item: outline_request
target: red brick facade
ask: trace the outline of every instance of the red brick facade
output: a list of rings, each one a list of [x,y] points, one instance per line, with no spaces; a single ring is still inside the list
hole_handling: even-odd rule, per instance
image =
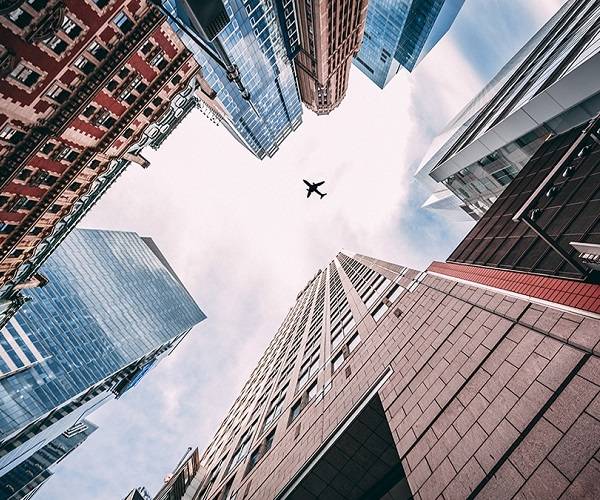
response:
[[[127,150],[147,124],[157,119],[168,106],[170,98],[197,73],[199,67],[160,13],[142,0],[55,0],[48,2],[30,1],[0,18],[0,57],[3,61],[0,85],[0,286],[13,279],[17,270],[34,252],[36,248],[114,159],[127,158]]]
[[[600,314],[600,284],[582,282],[574,280],[551,277],[464,264],[434,262],[428,267],[429,271],[515,293],[528,297],[555,303],[593,313]]]

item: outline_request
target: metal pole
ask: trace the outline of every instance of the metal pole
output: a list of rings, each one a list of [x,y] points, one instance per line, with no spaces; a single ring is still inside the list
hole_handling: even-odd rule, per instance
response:
[[[532,220],[528,216],[523,216],[519,219],[528,226],[543,240],[567,262],[580,272],[584,276],[588,274],[589,270],[575,260],[554,240],[540,227]]]

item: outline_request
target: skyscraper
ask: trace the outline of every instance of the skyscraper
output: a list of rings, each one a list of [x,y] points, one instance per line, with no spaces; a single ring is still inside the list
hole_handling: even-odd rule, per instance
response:
[[[278,499],[349,499],[468,498],[509,498],[520,491],[525,497],[545,498],[549,487],[557,497],[566,490],[573,497],[598,494],[600,435],[600,318],[585,304],[565,309],[562,304],[503,290],[498,280],[484,285],[432,271],[421,272],[369,257],[340,254],[306,284],[201,458],[203,480],[195,498]],[[600,297],[599,283],[592,289]],[[570,286],[578,283],[574,280],[563,280]]]
[[[328,114],[340,104],[346,94],[352,59],[358,52],[363,36],[367,5],[367,0],[322,0],[304,1],[294,0],[281,2],[284,13],[282,29],[288,32],[287,37],[291,40],[290,45],[295,52],[294,62],[301,98],[305,105],[317,114]]]
[[[411,72],[416,65],[433,47],[449,29],[465,1],[463,0],[369,0],[364,37],[360,50],[353,63],[368,77],[382,89],[402,67]]]
[[[79,422],[42,447],[26,460],[2,477],[0,484],[0,498],[8,500],[24,500],[30,498],[49,480],[53,473],[51,469],[86,440],[97,428],[93,423],[84,420]]]
[[[196,82],[204,90],[208,89],[196,62],[166,21],[164,15],[145,1],[91,2],[52,1],[3,2],[0,20],[0,107],[0,315],[0,327],[22,302],[21,288],[39,285],[38,267],[131,162],[148,165],[138,149],[134,155],[130,149],[140,132],[159,119],[173,97]],[[203,92],[207,105],[213,104],[207,92]]]
[[[25,291],[30,299],[0,333],[0,477],[101,404],[121,395],[135,385],[155,363],[173,348],[191,328],[205,317],[152,240],[139,237],[136,233],[92,230],[74,230],[41,269],[49,282],[43,287]]]
[[[265,0],[249,3],[238,0],[222,0],[229,20],[212,41],[207,39],[203,42],[213,51],[222,50],[222,56],[236,66],[240,79],[248,93],[247,99],[221,66],[214,61],[178,24],[172,22],[172,26],[203,68],[204,77],[226,110],[222,123],[239,142],[260,159],[273,156],[284,139],[302,123],[302,109],[292,67],[278,22],[274,3]],[[195,30],[182,0],[163,0],[165,8],[191,29]]]
[[[600,3],[583,0],[569,0],[559,10],[454,119],[435,140],[417,172],[418,179],[428,176],[443,186],[424,206],[434,208],[451,204],[449,196],[474,219],[480,218],[549,136],[561,133],[588,121],[600,112],[600,83],[596,76],[600,70]]]

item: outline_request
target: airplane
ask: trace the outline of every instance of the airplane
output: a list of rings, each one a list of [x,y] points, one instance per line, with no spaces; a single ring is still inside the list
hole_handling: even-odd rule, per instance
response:
[[[316,192],[320,196],[321,200],[327,193],[321,193],[318,189],[318,187],[324,184],[324,181],[323,181],[316,183],[312,183],[306,180],[302,181],[308,186],[307,191],[307,199],[314,192]]]

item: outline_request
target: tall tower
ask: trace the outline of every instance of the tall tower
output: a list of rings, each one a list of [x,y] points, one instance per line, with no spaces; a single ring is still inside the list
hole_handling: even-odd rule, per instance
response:
[[[346,94],[352,59],[358,52],[363,36],[367,6],[367,0],[326,0],[296,1],[293,6],[290,2],[282,2],[289,13],[281,29],[290,31],[290,38],[294,40],[296,53],[294,61],[301,98],[305,105],[317,114],[328,114],[340,104]]]
[[[503,290],[499,281],[481,284],[432,271],[421,272],[369,257],[341,253],[306,284],[201,458],[201,485],[188,494],[195,498],[282,499],[438,498],[505,497],[521,492],[527,496],[544,497],[549,486],[554,493],[592,491],[600,462],[593,457],[600,449],[600,356],[600,318],[585,305],[566,308],[560,303]],[[592,283],[593,293],[600,294],[600,284]]]
[[[152,240],[129,232],[89,230],[74,230],[41,269],[49,281],[45,286],[26,291],[29,300],[0,333],[0,477],[100,405],[121,395],[132,387],[198,323],[206,318]]]
[[[353,63],[368,77],[381,88],[385,87],[402,66],[410,72],[417,65],[449,29],[465,1],[463,0],[370,0],[368,8],[363,41],[358,54]]]
[[[147,167],[136,139],[151,124],[161,120],[171,100],[191,88],[208,90],[197,63],[166,21],[165,16],[145,0],[104,1],[88,2],[52,0],[48,1],[14,1],[2,3],[0,21],[0,169],[0,327],[24,301],[20,289],[42,284],[36,273],[42,263],[132,161]]]
[[[277,12],[274,2],[265,0],[248,3],[241,0],[228,0],[210,2],[214,4],[221,3],[227,15],[207,33],[197,34],[204,41],[204,49],[185,31],[198,31],[189,16],[188,3],[201,7],[202,2],[188,2],[184,0],[163,0],[164,8],[179,19],[179,23],[172,21],[171,25],[202,67],[204,76],[209,86],[215,90],[217,99],[223,104],[224,110],[220,123],[246,148],[259,159],[273,156],[287,136],[302,124],[302,108],[296,85],[294,73],[277,19]],[[233,71],[229,72],[208,55],[205,48],[216,54],[221,62],[231,65]],[[239,89],[234,79],[242,83],[245,93]],[[188,27],[184,31],[180,23]]]

